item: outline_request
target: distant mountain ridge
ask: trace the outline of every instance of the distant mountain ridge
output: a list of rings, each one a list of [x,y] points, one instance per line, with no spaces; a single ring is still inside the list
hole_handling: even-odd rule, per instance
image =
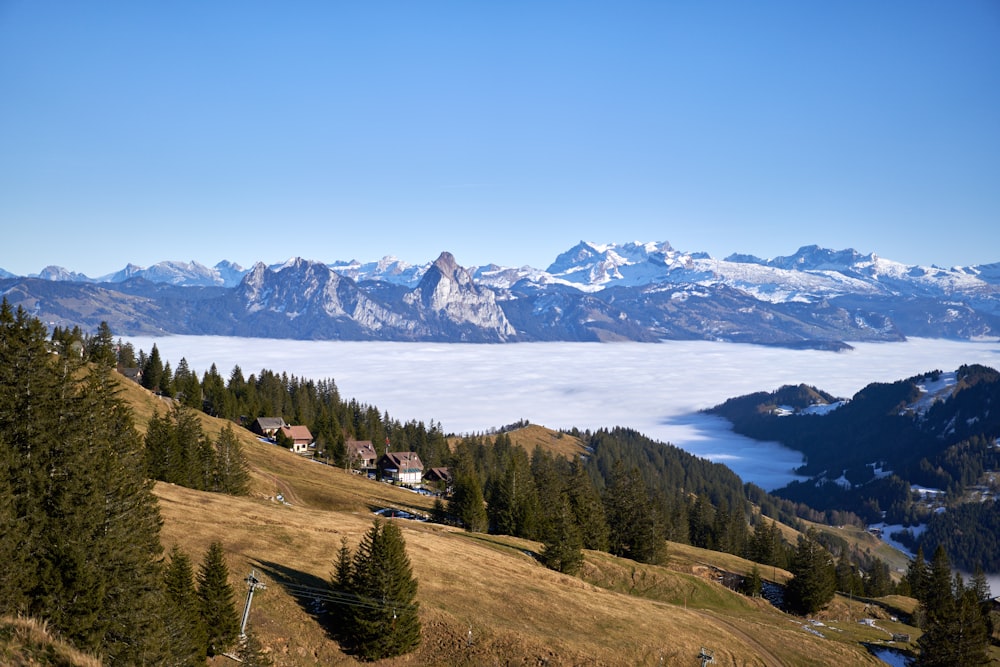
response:
[[[0,288],[11,303],[26,307],[46,322],[92,330],[103,318],[119,333],[194,333],[291,338],[506,342],[552,340],[627,340],[700,339],[833,349],[848,347],[848,341],[901,340],[908,336],[966,338],[1000,336],[1000,263],[950,268],[911,266],[856,251],[804,246],[791,256],[766,259],[737,253],[719,261],[706,254],[677,251],[667,242],[596,244],[582,241],[560,255],[545,269],[500,266],[462,267],[449,252],[425,265],[412,265],[390,256],[376,262],[319,262],[296,258],[284,263],[243,268],[225,260],[210,268],[197,262],[164,261],[147,268],[132,265],[97,279],[59,267],[47,267],[36,276],[15,277],[0,269]]]

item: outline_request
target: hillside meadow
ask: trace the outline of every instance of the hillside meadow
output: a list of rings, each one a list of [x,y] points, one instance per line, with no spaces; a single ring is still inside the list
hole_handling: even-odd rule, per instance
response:
[[[588,551],[582,573],[574,578],[543,568],[534,557],[541,544],[509,537],[470,533],[434,523],[394,519],[401,528],[417,580],[423,638],[416,652],[378,663],[388,665],[580,665],[695,664],[703,647],[713,651],[717,665],[878,665],[861,642],[882,642],[886,632],[857,623],[863,612],[856,602],[838,601],[834,606],[842,618],[826,618],[821,628],[780,612],[765,601],[738,595],[714,580],[721,572],[748,573],[753,564],[737,557],[669,543],[670,562],[661,568]],[[176,543],[197,562],[214,539],[223,542],[241,610],[246,589],[242,581],[253,569],[268,587],[254,596],[249,623],[277,665],[352,665],[358,661],[343,652],[328,632],[332,622],[322,602],[342,539],[354,548],[381,508],[392,508],[418,514],[431,513],[433,499],[305,459],[237,430],[252,470],[252,491],[247,497],[229,497],[157,482],[155,490],[163,516],[162,541],[167,550]],[[169,408],[168,402],[123,379],[121,393],[134,408],[140,430],[153,413]],[[576,452],[570,437],[530,426],[512,439],[526,446],[548,445],[567,456]],[[200,414],[204,430],[213,437],[226,423]],[[765,578],[787,581],[787,572],[764,572]]]

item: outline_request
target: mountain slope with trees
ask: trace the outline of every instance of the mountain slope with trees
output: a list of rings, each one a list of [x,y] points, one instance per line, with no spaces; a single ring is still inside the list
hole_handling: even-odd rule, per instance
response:
[[[0,605],[47,619],[75,644],[102,652],[110,664],[167,664],[173,656],[218,653],[232,647],[236,582],[251,567],[269,581],[249,617],[253,637],[239,651],[253,665],[273,656],[278,664],[349,664],[374,655],[355,642],[365,628],[399,628],[404,611],[412,610],[420,624],[400,646],[412,652],[402,660],[454,664],[458,662],[590,661],[608,665],[688,661],[710,640],[719,658],[744,664],[760,657],[793,664],[876,664],[855,637],[804,635],[781,611],[698,576],[696,567],[672,556],[667,531],[676,531],[676,549],[692,554],[685,540],[761,559],[776,579],[776,559],[790,558],[775,523],[761,518],[742,495],[756,493],[725,470],[623,429],[581,435],[594,465],[536,448],[530,453],[504,433],[464,438],[439,454],[486,499],[483,533],[452,525],[439,500],[306,459],[207,413],[236,405],[252,383],[234,371],[228,385],[207,372],[201,381],[202,411],[183,412],[179,399],[154,393],[112,374],[107,335],[82,336],[60,329],[47,341],[38,321],[4,307],[0,347],[10,371],[0,386],[0,460],[9,474],[0,477],[2,518],[25,531],[4,533],[0,549],[15,562],[25,545],[41,556],[14,581],[5,580]],[[230,437],[247,459],[245,495],[208,492],[195,481],[149,485],[144,447],[153,442],[183,440],[169,430],[183,430],[202,446]],[[283,409],[344,419],[339,434],[395,434],[434,453],[439,444],[426,428],[397,424],[386,415],[340,399],[331,380],[320,393],[317,384],[285,377],[270,395]],[[355,599],[399,601],[393,618],[361,618],[348,638],[337,637],[330,572]],[[83,595],[75,586],[95,583],[108,597],[77,610],[51,593]],[[393,520],[372,526],[372,510],[382,507],[435,516],[439,523]],[[58,428],[60,414],[73,416],[56,442],[35,439],[41,426]],[[80,536],[97,521],[110,530],[108,543]],[[103,573],[123,566],[135,574],[109,588]],[[219,632],[192,643],[196,607],[203,626]],[[51,577],[54,562],[73,564],[73,579]],[[73,483],[58,475],[61,460],[74,463]],[[204,554],[196,586],[189,554]],[[658,485],[633,460],[663,472]],[[806,510],[773,500],[773,509],[794,513]],[[732,562],[702,550],[699,562]],[[670,628],[671,644],[665,648],[656,629]],[[25,483],[35,483],[49,495],[24,493]],[[118,631],[94,634],[95,621]],[[621,573],[631,571],[631,586],[621,584]],[[390,578],[412,568],[412,577]],[[114,356],[130,354],[125,345]]]
[[[736,432],[761,440],[777,441],[804,454],[806,462],[799,471],[811,477],[811,481],[793,482],[775,494],[819,509],[840,508],[859,514],[869,522],[909,523],[930,522],[921,540],[928,552],[943,543],[956,565],[971,570],[978,565],[989,571],[1000,571],[996,539],[1000,508],[995,496],[1000,490],[1000,372],[982,365],[965,365],[950,373],[937,370],[902,380],[868,385],[846,401],[811,387],[784,387],[774,392],[761,392],[732,399],[708,411],[729,418]],[[948,512],[931,512],[936,507],[949,506]],[[935,495],[919,491],[923,488],[936,489]]]

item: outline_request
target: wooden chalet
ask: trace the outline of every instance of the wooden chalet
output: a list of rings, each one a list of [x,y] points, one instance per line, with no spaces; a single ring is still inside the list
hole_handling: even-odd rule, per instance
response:
[[[416,452],[387,452],[378,461],[377,466],[379,478],[383,480],[403,484],[418,484],[422,481],[423,465]]]
[[[367,440],[363,441],[350,440],[345,443],[346,455],[349,469],[368,471],[367,470],[375,470],[378,456],[372,442]]]
[[[259,417],[250,425],[250,430],[256,434],[268,438],[274,438],[279,430],[287,425],[281,417]]]
[[[313,443],[313,437],[307,426],[301,425],[286,426],[279,428],[279,433],[291,443],[291,451],[298,454],[310,454],[310,447]]]

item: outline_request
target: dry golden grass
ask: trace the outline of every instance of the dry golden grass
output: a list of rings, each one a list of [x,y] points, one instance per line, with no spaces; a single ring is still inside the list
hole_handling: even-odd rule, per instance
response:
[[[101,661],[97,658],[79,651],[51,633],[44,622],[29,618],[4,616],[0,618],[0,664],[10,667],[101,667]]]
[[[584,573],[575,578],[544,569],[533,556],[540,544],[509,537],[471,534],[436,524],[399,520],[418,583],[423,642],[414,653],[378,663],[388,665],[584,665],[695,664],[702,645],[714,650],[717,665],[879,665],[856,641],[819,637],[802,629],[803,621],[781,613],[763,601],[747,599],[706,578],[707,565],[743,574],[753,565],[741,559],[671,543],[668,567],[641,565],[598,552],[587,552]],[[250,623],[277,665],[349,665],[357,661],[342,652],[327,630],[331,619],[314,598],[326,585],[343,538],[354,548],[372,523],[374,508],[391,507],[428,513],[432,499],[303,459],[236,428],[253,469],[252,493],[239,499],[160,483],[155,487],[164,521],[162,539],[166,549],[177,543],[198,563],[211,542],[218,539],[226,550],[233,583],[241,596],[246,592],[241,581],[253,567],[269,586],[254,598]],[[133,386],[122,393],[137,407],[137,423],[149,417],[160,400]],[[217,433],[225,423],[203,416],[206,433]],[[539,427],[530,427],[541,440],[562,441]]]
[[[521,446],[530,453],[537,447],[553,455],[563,457],[571,460],[586,452],[583,442],[578,438],[568,434],[552,430],[542,426],[531,424],[523,428],[512,431],[508,433],[513,444]]]

